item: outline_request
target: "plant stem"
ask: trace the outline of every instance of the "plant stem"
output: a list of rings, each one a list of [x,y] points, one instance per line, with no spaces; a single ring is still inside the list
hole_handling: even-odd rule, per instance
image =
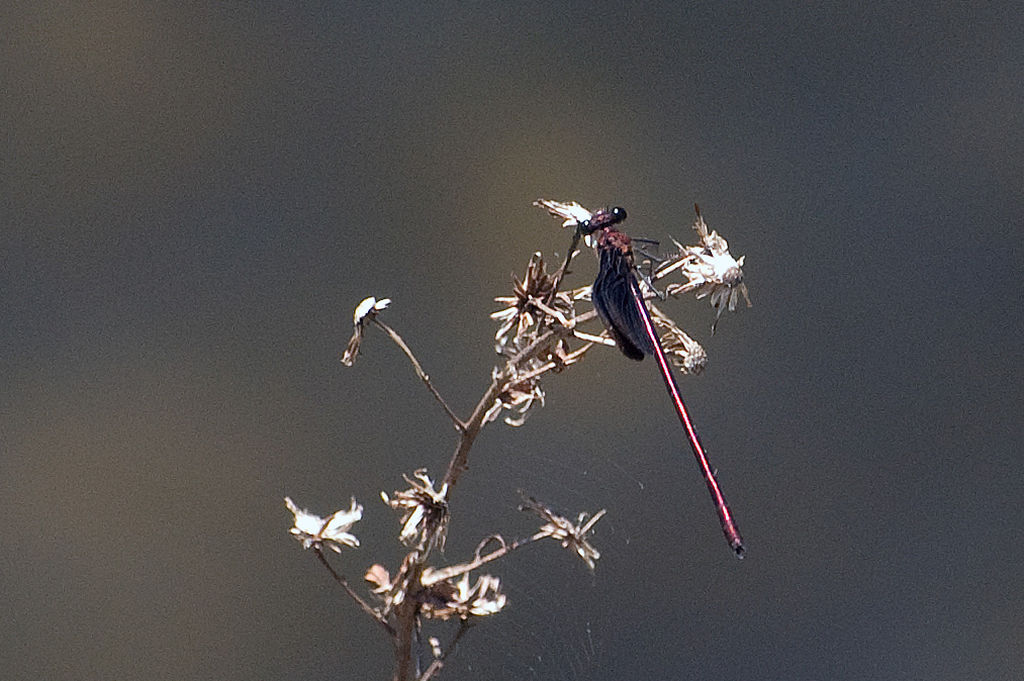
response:
[[[321,548],[315,547],[315,553],[320,561],[330,573],[335,580],[341,585],[349,596],[368,614],[383,627],[393,638],[397,635],[395,629],[373,608],[354,591],[350,586],[346,578],[334,570],[323,554]]]
[[[465,432],[465,425],[452,410],[430,381],[429,377],[425,372],[411,350],[398,333],[375,317],[372,317],[371,322],[386,333],[395,342],[408,358],[412,364],[415,371],[452,421],[455,428],[460,432]]]

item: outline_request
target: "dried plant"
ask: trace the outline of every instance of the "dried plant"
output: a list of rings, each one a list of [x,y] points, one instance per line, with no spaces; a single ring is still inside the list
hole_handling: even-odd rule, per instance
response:
[[[560,372],[582,359],[594,347],[615,345],[606,331],[587,332],[582,327],[598,317],[593,309],[577,312],[577,303],[589,302],[590,286],[560,290],[581,237],[578,226],[594,214],[577,203],[540,200],[535,202],[575,231],[563,264],[550,274],[540,253],[532,254],[522,281],[513,275],[513,295],[494,298],[503,308],[490,315],[500,325],[494,337],[500,361],[492,371],[489,385],[468,419],[459,418],[435,388],[409,347],[397,332],[379,318],[391,301],[367,297],[355,308],[353,333],[341,361],[347,366],[354,364],[368,326],[382,330],[401,350],[458,432],[458,441],[439,484],[422,467],[404,478],[408,488],[380,495],[384,503],[400,513],[399,540],[409,549],[394,575],[382,564],[372,564],[363,574],[369,593],[361,596],[325,557],[324,546],[338,553],[360,545],[351,528],[361,519],[363,507],[352,499],[348,510],[339,510],[324,518],[299,508],[289,497],[284,500],[295,521],[290,533],[314,554],[355,603],[382,627],[395,646],[395,681],[435,679],[471,623],[501,611],[508,603],[498,577],[478,571],[482,567],[541,539],[549,538],[575,553],[591,571],[601,555],[590,542],[590,533],[606,511],[579,513],[574,520],[527,496],[519,508],[536,514],[543,523],[532,535],[511,542],[497,534],[484,538],[469,561],[439,566],[437,560],[444,547],[451,519],[450,499],[462,474],[467,470],[469,452],[483,426],[501,417],[510,426],[521,426],[532,409],[545,404],[541,380],[546,374]],[[723,238],[708,230],[698,209],[694,227],[700,243],[682,247],[645,277],[648,299],[694,292],[698,298],[709,297],[716,314],[712,332],[724,310],[734,311],[741,297],[750,304],[742,273],[743,258],[733,259]],[[651,314],[667,354],[683,373],[698,374],[708,362],[705,350],[666,315],[651,304]],[[446,644],[431,635],[421,645],[423,626],[431,620],[458,620],[461,626]],[[653,289],[654,283],[679,271],[686,281],[668,284],[663,295]]]

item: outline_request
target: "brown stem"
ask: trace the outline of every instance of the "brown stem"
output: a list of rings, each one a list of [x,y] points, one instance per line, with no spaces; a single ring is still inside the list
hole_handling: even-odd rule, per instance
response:
[[[444,480],[448,487],[448,493],[449,497],[462,472],[466,470],[468,466],[467,461],[468,453],[472,446],[483,425],[486,414],[497,398],[507,387],[507,380],[501,380],[494,378],[475,408],[471,416],[464,424],[458,444],[449,464]]]
[[[396,637],[396,632],[393,626],[388,623],[384,617],[373,608],[352,589],[344,576],[335,571],[323,554],[320,547],[315,547],[314,551],[320,561],[330,573],[335,580],[341,585],[349,596],[368,614],[383,627],[392,637]]]
[[[555,276],[551,290],[545,302],[546,304],[550,305],[558,291],[562,280],[567,272],[572,259],[573,258],[581,236],[578,228],[574,230],[574,235],[562,266],[556,271]]]
[[[395,342],[408,358],[412,364],[417,375],[421,379],[452,421],[455,428],[460,432],[465,432],[465,425],[452,410],[430,381],[429,377],[425,372],[411,350],[398,333],[375,317],[371,317],[370,321],[385,332]]]
[[[410,564],[410,572],[408,578],[408,589],[403,600],[395,610],[397,625],[397,637],[395,651],[396,670],[393,677],[393,681],[408,681],[414,677],[412,646],[419,609],[420,580],[423,567],[423,558],[416,557]]]
[[[428,587],[443,581],[460,576],[480,567],[526,545],[548,536],[547,532],[539,532],[532,536],[524,539],[517,540],[510,544],[504,544],[490,553],[482,556],[478,555],[471,562],[458,564],[435,570],[430,570],[420,578],[423,584]]]

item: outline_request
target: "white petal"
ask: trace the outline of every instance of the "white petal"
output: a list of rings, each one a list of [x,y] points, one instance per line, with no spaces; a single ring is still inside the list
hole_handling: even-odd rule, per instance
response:
[[[294,521],[293,534],[304,533],[310,535],[317,535],[324,524],[324,520],[321,517],[299,508],[294,503],[290,497],[286,497],[285,501],[287,508],[294,514]]]
[[[580,222],[591,219],[593,214],[588,210],[575,201],[569,202],[561,202],[545,199],[538,199],[534,205],[546,208],[552,215],[564,218],[563,227],[574,227]]]
[[[353,317],[356,325],[360,324],[365,317],[372,312],[378,312],[384,309],[391,303],[391,299],[385,298],[379,300],[372,296],[366,298],[359,303],[355,309]]]

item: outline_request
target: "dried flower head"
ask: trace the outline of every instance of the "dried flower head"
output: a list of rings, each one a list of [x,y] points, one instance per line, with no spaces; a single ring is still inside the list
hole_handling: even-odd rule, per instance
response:
[[[599,519],[607,512],[604,508],[588,519],[587,512],[581,512],[574,523],[567,518],[558,514],[540,502],[530,497],[524,497],[524,503],[520,506],[521,510],[530,510],[546,521],[535,536],[540,537],[550,537],[560,542],[564,548],[570,548],[574,549],[591,571],[595,568],[595,561],[600,558],[600,552],[587,541],[587,535]]]
[[[470,574],[466,571],[458,580],[450,579],[430,585],[420,592],[422,614],[428,618],[447,620],[454,616],[464,620],[472,616],[485,616],[495,614],[505,606],[507,598],[500,590],[500,579],[491,575],[483,575],[470,587]]]
[[[491,318],[502,323],[495,335],[498,353],[502,351],[510,342],[519,340],[531,329],[547,316],[557,319],[564,325],[570,325],[566,316],[571,316],[573,311],[572,300],[568,293],[555,291],[559,278],[555,275],[547,273],[542,254],[536,251],[529,261],[524,279],[520,281],[513,273],[513,295],[496,297],[495,301],[508,306],[491,314]]]
[[[751,306],[747,287],[743,280],[742,267],[745,255],[736,259],[729,253],[727,241],[714,231],[709,233],[699,209],[696,205],[697,217],[693,227],[702,242],[697,246],[683,246],[677,242],[681,259],[660,269],[658,275],[662,276],[670,271],[679,268],[688,280],[686,284],[667,286],[667,293],[672,294],[695,291],[698,299],[710,296],[710,303],[716,311],[716,317],[712,327],[713,332],[724,310],[734,312],[741,298],[746,299],[747,307]]]
[[[353,547],[359,546],[359,540],[347,531],[361,518],[363,507],[352,498],[349,511],[340,510],[327,517],[326,519],[299,508],[295,505],[291,498],[285,497],[286,508],[294,514],[294,526],[288,531],[293,535],[308,549],[312,547],[320,548],[325,545],[340,553],[342,544]]]
[[[351,366],[358,354],[365,324],[388,306],[392,300],[387,298],[379,299],[368,297],[361,301],[355,309],[353,317],[354,321],[354,330],[341,360],[346,366]]]
[[[539,373],[528,370],[532,368],[538,370],[545,364],[538,360],[532,360],[527,363],[527,372],[520,372],[509,381],[505,390],[500,393],[491,407],[485,415],[485,422],[495,421],[504,409],[510,412],[504,419],[506,424],[516,427],[523,425],[531,408],[536,404],[543,406],[545,394],[540,384]],[[492,373],[493,377],[497,378],[499,371],[496,367]]]
[[[534,206],[545,208],[554,217],[563,218],[562,228],[577,228],[583,223],[588,222],[595,217],[595,213],[587,209],[575,201],[563,202],[545,199],[539,199],[533,202]],[[598,236],[595,232],[583,235],[584,244],[592,247],[597,245]]]
[[[563,228],[574,228],[584,221],[589,220],[593,217],[593,213],[574,201],[568,202],[562,202],[545,199],[539,199],[533,202],[533,205],[547,209],[552,216],[561,218],[564,220],[562,224]]]
[[[662,347],[672,360],[673,364],[679,368],[685,373],[694,375],[699,374],[705,369],[708,361],[707,353],[701,345],[687,334],[670,318],[658,309],[655,305],[651,304],[649,308],[653,319],[658,330]]]
[[[419,469],[413,473],[415,480],[403,475],[410,488],[406,490],[394,492],[392,497],[381,491],[381,496],[384,502],[393,508],[403,510],[402,522],[403,526],[400,535],[400,540],[408,545],[415,545],[429,550],[435,547],[443,548],[446,536],[449,518],[449,510],[447,500],[448,484],[444,483],[439,490],[434,490],[434,482],[426,475],[426,469]]]
[[[373,593],[380,595],[388,592],[393,587],[388,570],[383,565],[375,564],[368,568],[364,576],[364,580],[371,584]]]
[[[371,591],[384,603],[378,611],[386,616],[405,600],[408,593],[412,576],[414,572],[414,565],[421,559],[417,552],[413,551],[406,555],[397,573],[392,577],[383,565],[375,564],[368,568],[364,576],[365,581],[372,586]]]

